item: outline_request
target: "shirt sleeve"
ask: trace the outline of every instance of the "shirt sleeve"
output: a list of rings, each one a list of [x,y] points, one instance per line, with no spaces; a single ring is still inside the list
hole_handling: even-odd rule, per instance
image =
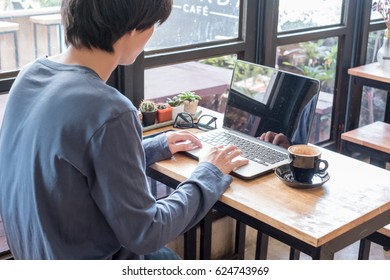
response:
[[[145,173],[146,163],[144,148],[141,140],[142,136],[141,129],[136,121],[137,115],[133,112],[128,112],[108,122],[96,132],[90,142],[88,150],[88,159],[93,167],[93,171],[90,179],[91,196],[118,240],[123,247],[137,254],[145,254],[155,251],[174,239],[180,234],[194,225],[207,213],[231,182],[232,178],[222,173],[213,165],[209,163],[201,163],[187,181],[183,182],[169,197],[156,201],[150,191]],[[151,142],[147,149],[149,154],[153,151],[152,147],[157,148],[164,147],[165,143],[155,144],[159,141],[166,142],[166,137],[160,136]]]
[[[146,163],[146,167],[158,161],[170,158],[172,155],[169,149],[168,143],[167,142],[167,138],[165,133],[162,133],[162,134],[152,137],[143,140],[142,142],[145,154]]]

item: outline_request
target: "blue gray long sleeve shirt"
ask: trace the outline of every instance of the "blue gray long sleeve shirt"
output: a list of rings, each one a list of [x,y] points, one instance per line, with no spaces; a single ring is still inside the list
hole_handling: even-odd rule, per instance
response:
[[[86,67],[58,64],[43,57],[26,67],[18,76],[10,92],[0,134],[0,212],[12,254],[17,259],[108,259],[122,247],[129,253],[127,257],[137,259],[160,248],[197,223],[208,211],[231,182],[231,177],[223,174],[211,163],[201,163],[189,178],[178,187],[176,191],[167,198],[156,201],[150,191],[145,171],[148,165],[171,156],[165,134],[142,141],[142,129],[138,119],[137,110],[129,100],[113,88],[105,84],[96,73]]]

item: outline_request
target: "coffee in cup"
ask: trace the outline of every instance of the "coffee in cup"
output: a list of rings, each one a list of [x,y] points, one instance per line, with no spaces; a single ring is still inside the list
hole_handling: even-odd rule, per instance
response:
[[[317,147],[301,144],[303,145],[293,145],[288,148],[290,163],[290,167],[294,180],[304,183],[311,183],[312,179],[315,174],[324,172],[328,167],[328,162],[321,159],[321,151]]]

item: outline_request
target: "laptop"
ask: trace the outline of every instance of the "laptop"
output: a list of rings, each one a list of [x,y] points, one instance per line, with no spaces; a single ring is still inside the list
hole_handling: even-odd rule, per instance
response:
[[[232,174],[244,180],[249,180],[270,172],[282,165],[288,163],[288,157],[287,148],[257,139],[264,133],[269,132],[282,133],[287,136],[291,144],[306,144],[309,138],[311,125],[313,120],[318,99],[320,84],[318,80],[304,76],[244,61],[238,60],[235,65],[227,98],[227,103],[224,114],[223,127],[199,134],[203,147],[186,153],[197,160],[203,153],[207,153],[212,146],[234,144],[242,150],[243,156],[249,159],[249,164],[235,170]]]

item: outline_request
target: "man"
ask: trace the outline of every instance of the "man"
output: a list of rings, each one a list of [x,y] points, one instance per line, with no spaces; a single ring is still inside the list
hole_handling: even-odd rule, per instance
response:
[[[11,89],[0,135],[0,210],[11,251],[16,259],[108,259],[112,258],[143,259],[145,255],[153,253],[197,223],[208,211],[232,181],[228,173],[242,165],[247,164],[246,160],[233,160],[241,153],[233,146],[215,148],[208,157],[201,159],[199,165],[187,181],[183,182],[174,193],[165,199],[155,201],[149,189],[145,171],[147,166],[156,161],[168,158],[175,152],[189,150],[201,145],[200,141],[190,133],[183,132],[163,134],[142,142],[142,131],[136,109],[131,102],[116,90],[105,83],[114,69],[119,65],[132,64],[143,49],[153,32],[155,23],[163,23],[171,13],[172,0],[89,0],[63,0],[61,11],[68,49],[58,56],[38,59],[21,71]]]

